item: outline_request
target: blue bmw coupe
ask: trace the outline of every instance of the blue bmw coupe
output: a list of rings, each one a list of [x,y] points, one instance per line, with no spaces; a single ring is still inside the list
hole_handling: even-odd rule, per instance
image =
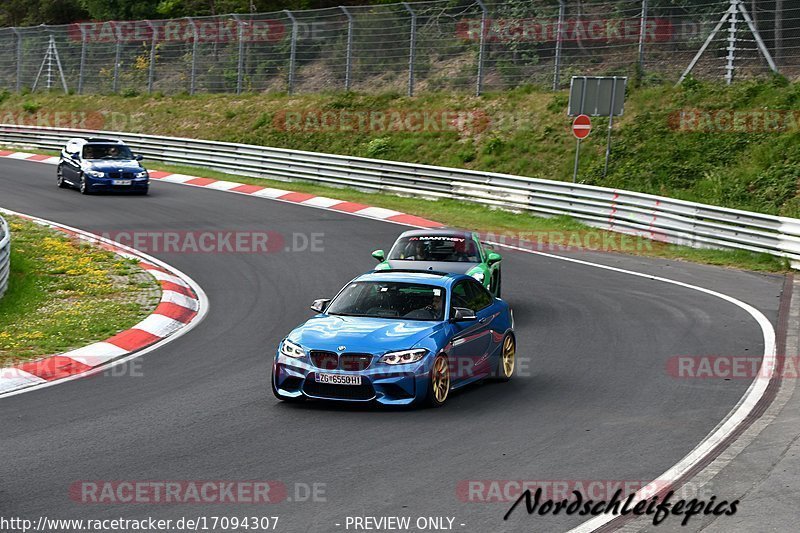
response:
[[[425,404],[438,407],[445,403],[451,391],[476,381],[489,378],[507,381],[514,372],[516,347],[511,309],[505,301],[494,297],[472,276],[430,271],[387,270],[367,273],[352,280],[332,299],[316,300],[311,308],[318,314],[293,330],[279,345],[272,369],[272,388],[276,397],[285,401],[301,401],[309,398],[398,405]]]

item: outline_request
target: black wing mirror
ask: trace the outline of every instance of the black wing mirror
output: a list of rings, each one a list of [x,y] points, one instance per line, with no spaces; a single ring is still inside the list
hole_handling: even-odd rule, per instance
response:
[[[80,154],[79,152],[76,152],[69,154],[71,158],[75,160],[79,160],[80,158]]]
[[[315,299],[310,308],[318,313],[324,313],[324,312],[331,300],[329,299]]]
[[[467,308],[458,307],[454,307],[452,313],[451,320],[455,322],[475,320],[477,318],[474,310]]]
[[[138,161],[142,161],[144,158],[141,154],[137,154],[133,157]]]

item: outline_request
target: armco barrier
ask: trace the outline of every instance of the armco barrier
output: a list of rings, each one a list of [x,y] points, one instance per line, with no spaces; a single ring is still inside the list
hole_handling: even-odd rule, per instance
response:
[[[11,125],[0,125],[0,144],[25,146],[58,151],[70,137],[102,137],[122,139],[138,153],[152,160],[207,168],[228,173],[286,181],[303,180],[334,186],[346,186],[374,192],[383,192],[432,198],[449,198],[544,216],[568,215],[596,228],[646,236],[663,241],[697,247],[739,249],[765,253],[788,258],[794,266],[800,267],[800,220],[708,205],[629,191],[503,174],[239,144],[128,133]]]
[[[8,225],[4,219],[0,216],[0,299],[4,295],[7,289],[10,270],[11,235]]]

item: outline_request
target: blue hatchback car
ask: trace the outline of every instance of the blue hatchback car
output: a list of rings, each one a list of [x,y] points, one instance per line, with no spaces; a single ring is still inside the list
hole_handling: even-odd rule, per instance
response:
[[[425,404],[437,407],[445,403],[451,391],[482,379],[510,380],[514,371],[516,346],[511,309],[505,301],[494,297],[477,281],[469,275],[426,271],[387,270],[367,273],[352,280],[331,300],[316,300],[312,307],[318,314],[296,328],[281,342],[274,360],[272,372],[272,389],[276,397],[285,401],[301,401],[309,398],[398,405]]]
[[[69,140],[61,152],[57,170],[57,183],[60,188],[75,187],[84,195],[102,191],[128,192],[147,195],[149,187],[149,173],[141,164],[142,156],[133,154],[129,147],[119,140],[111,139],[93,138],[87,139],[78,138]]]

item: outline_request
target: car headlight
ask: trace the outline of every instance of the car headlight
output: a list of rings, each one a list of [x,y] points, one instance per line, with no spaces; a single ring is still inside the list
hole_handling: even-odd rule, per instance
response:
[[[280,353],[289,357],[296,358],[301,358],[306,355],[305,351],[298,345],[287,340],[284,340],[281,345],[280,349]]]
[[[144,171],[138,172],[133,176],[138,179],[148,177],[148,173],[146,170],[142,170]]]
[[[471,274],[471,276],[479,282],[482,283],[484,282],[485,276],[484,272],[480,271],[478,271]]]
[[[429,351],[425,349],[411,349],[409,350],[405,350],[387,353],[381,357],[380,362],[391,365],[408,364],[416,362],[422,359]]]
[[[105,173],[101,171],[89,170],[85,172],[88,176],[96,178],[101,178],[105,177]]]

